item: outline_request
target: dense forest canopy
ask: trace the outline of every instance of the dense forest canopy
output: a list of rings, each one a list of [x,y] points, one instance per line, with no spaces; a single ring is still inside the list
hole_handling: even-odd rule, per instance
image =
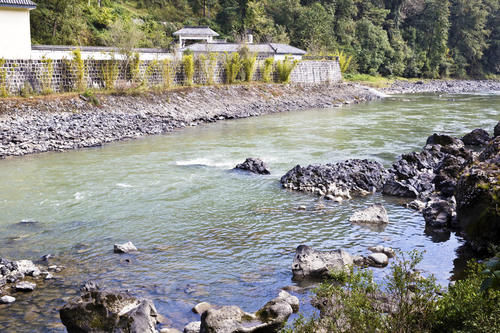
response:
[[[32,12],[31,24],[33,42],[39,44],[84,45],[114,45],[128,43],[136,47],[172,47],[172,33],[184,25],[208,25],[228,40],[239,41],[244,31],[251,29],[256,40],[262,42],[284,42],[306,50],[313,54],[343,51],[355,58],[349,70],[364,73],[412,77],[479,76],[500,74],[500,0],[244,0],[39,0],[37,9]]]

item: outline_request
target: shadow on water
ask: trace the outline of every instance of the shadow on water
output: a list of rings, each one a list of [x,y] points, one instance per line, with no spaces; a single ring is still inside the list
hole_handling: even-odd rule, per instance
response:
[[[84,281],[93,279],[108,287],[128,290],[135,295],[153,299],[159,311],[178,328],[197,318],[190,310],[197,302],[206,301],[215,304],[236,304],[248,311],[255,311],[286,286],[295,291],[296,283],[292,282],[291,266],[295,248],[302,243],[323,250],[343,248],[354,254],[368,254],[367,247],[380,244],[405,251],[417,249],[426,251],[420,268],[427,274],[434,274],[440,284],[447,285],[454,271],[459,271],[467,255],[460,249],[464,241],[453,233],[429,233],[420,213],[404,208],[405,200],[375,195],[346,201],[341,204],[321,200],[312,195],[282,190],[278,179],[296,164],[326,163],[352,158],[376,159],[388,168],[398,155],[423,147],[428,135],[438,131],[459,136],[477,127],[492,129],[500,116],[500,96],[453,96],[454,102],[448,101],[449,96],[393,96],[380,102],[337,109],[286,113],[219,123],[188,129],[167,135],[108,145],[98,149],[46,154],[0,161],[0,173],[9,176],[0,178],[0,256],[15,259],[36,259],[48,253],[55,255],[48,262],[67,267],[52,281],[37,281],[38,287],[32,294],[14,294],[19,300],[10,306],[0,305],[0,331],[63,331],[57,310],[68,297],[75,296]],[[355,210],[373,203],[382,203],[387,209],[390,222],[385,228],[374,230],[351,224],[348,219]],[[229,170],[248,157],[261,157],[271,169],[271,175],[262,177]],[[128,255],[113,254],[113,244],[131,240],[141,252]],[[310,291],[299,294],[305,314],[315,312],[308,303]],[[389,269],[374,270],[375,279],[382,280]]]

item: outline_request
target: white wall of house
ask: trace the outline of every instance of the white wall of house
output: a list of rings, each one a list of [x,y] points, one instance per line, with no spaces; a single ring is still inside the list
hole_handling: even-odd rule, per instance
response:
[[[31,55],[30,59],[35,60],[40,60],[44,58],[49,58],[54,60],[58,60],[67,59],[69,60],[73,58],[72,52],[67,50],[39,50],[35,49],[31,51]],[[98,51],[81,51],[82,59],[87,60],[109,60],[114,59],[119,60],[124,59],[123,55],[118,52]],[[138,52],[140,60],[144,61],[155,60],[173,59],[174,57],[173,53]]]
[[[11,59],[29,59],[31,51],[30,19],[29,9],[0,7],[0,58]]]

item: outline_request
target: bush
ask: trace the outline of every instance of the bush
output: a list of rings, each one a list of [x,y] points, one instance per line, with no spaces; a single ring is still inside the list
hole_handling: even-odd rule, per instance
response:
[[[225,56],[226,81],[226,83],[230,84],[235,82],[238,75],[241,69],[241,61],[239,53],[231,53],[233,54],[226,53]]]
[[[243,59],[242,63],[243,67],[243,70],[245,74],[245,81],[249,83],[252,79],[255,71],[255,65],[257,56],[255,55],[247,54],[247,56]]]
[[[320,317],[307,320],[300,316],[291,327],[283,332],[301,332],[305,333],[321,331],[334,332],[500,332],[500,291],[493,288],[482,291],[481,287],[485,279],[483,267],[477,264],[470,264],[466,278],[458,282],[440,297],[438,297],[438,286],[433,277],[423,278],[415,268],[423,258],[420,253],[413,251],[406,254],[399,254],[394,263],[390,273],[386,278],[382,287],[373,282],[371,271],[364,269],[353,271],[349,274],[336,274],[316,288],[313,304],[320,309]]]
[[[272,57],[270,57],[266,59],[265,58],[263,71],[262,76],[262,78],[264,82],[269,83],[273,81],[272,75],[274,62],[274,58]]]
[[[189,86],[193,85],[194,69],[194,59],[192,54],[188,55],[183,55],[182,61],[184,70],[185,78],[185,84]]]
[[[276,69],[278,73],[279,82],[284,83],[288,83],[290,78],[290,76],[292,71],[298,63],[298,60],[293,60],[293,62],[291,57],[285,56],[285,59],[282,61],[278,61],[276,65]]]
[[[85,64],[83,59],[82,58],[80,49],[76,49],[72,51],[72,56],[71,63],[72,71],[75,73],[76,81],[75,87],[77,91],[82,91],[86,89],[87,84],[85,80]]]
[[[338,57],[339,61],[339,65],[340,67],[341,73],[346,73],[349,68],[350,65],[353,57],[351,56],[349,56],[342,51],[338,51],[338,49],[336,52],[331,55],[334,56]]]

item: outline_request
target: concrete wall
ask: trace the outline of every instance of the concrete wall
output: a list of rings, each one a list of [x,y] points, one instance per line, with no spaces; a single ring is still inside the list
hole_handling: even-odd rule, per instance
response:
[[[13,8],[0,7],[0,58],[17,59],[29,59],[31,51],[30,18],[29,9]]]
[[[21,91],[31,90],[35,92],[52,91],[56,92],[73,91],[77,89],[77,69],[74,62],[68,59],[34,60],[6,60],[0,67],[0,92],[4,88],[12,95],[20,95]],[[106,88],[106,73],[110,74],[110,68],[115,70],[115,87],[127,88],[141,83],[150,87],[160,86],[165,87],[169,81],[170,86],[186,85],[186,79],[182,63],[175,60],[146,60],[140,62],[137,74],[133,74],[129,67],[125,67],[125,62],[118,60],[102,60],[88,59],[84,61],[85,67],[84,87],[99,89]],[[342,80],[338,61],[300,61],[292,72],[290,82],[304,84],[332,83]],[[225,64],[219,60],[213,70],[213,81],[218,84],[226,82]],[[194,83],[202,85],[208,83],[206,72],[202,68],[201,63],[197,60],[195,64]],[[257,61],[253,81],[261,81],[264,61]],[[277,81],[277,74],[274,70],[274,80]]]

